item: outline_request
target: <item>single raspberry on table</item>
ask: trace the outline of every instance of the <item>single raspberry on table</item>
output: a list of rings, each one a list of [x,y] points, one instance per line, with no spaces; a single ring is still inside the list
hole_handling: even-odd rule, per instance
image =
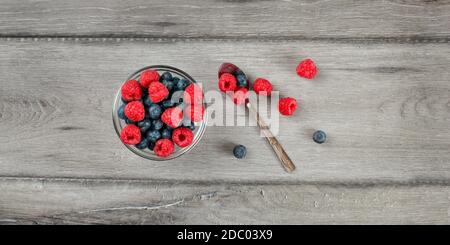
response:
[[[172,141],[168,139],[158,139],[160,140],[156,141],[155,145],[153,149],[153,150],[157,156],[164,157],[166,157],[172,154],[174,150],[174,145]]]
[[[232,94],[232,99],[234,103],[238,105],[246,103],[246,102],[248,98],[248,89],[244,87],[241,88],[237,90],[233,93]]]
[[[174,130],[172,134],[172,139],[174,143],[180,147],[185,147],[191,144],[193,140],[194,136],[194,135],[190,129],[182,127],[179,127]]]
[[[282,115],[289,116],[293,115],[297,108],[297,102],[295,98],[290,97],[286,97],[279,100],[279,102],[278,107],[279,111]]]
[[[121,90],[122,98],[127,102],[135,100],[140,100],[142,96],[142,90],[140,85],[138,81],[134,80],[129,80],[122,85]]]
[[[153,82],[149,84],[148,91],[150,100],[154,103],[157,103],[165,99],[169,94],[169,92],[165,85],[160,82]]]
[[[233,75],[229,73],[224,73],[220,76],[218,84],[219,88],[222,92],[233,91],[236,89],[237,85],[237,81],[234,75]]]
[[[172,128],[175,128],[179,126],[183,120],[183,111],[178,107],[172,107],[166,109],[161,116],[161,119],[164,123]]]
[[[129,124],[123,128],[120,134],[120,138],[123,143],[129,145],[134,145],[140,143],[141,139],[141,133],[140,128],[133,124]]]
[[[318,70],[313,60],[309,59],[305,59],[300,62],[296,69],[297,74],[301,77],[303,77],[307,79],[313,79],[316,75],[318,71]]]
[[[185,107],[185,113],[190,120],[194,122],[199,122],[203,120],[204,114],[204,109],[203,105],[192,105],[192,104]]]
[[[183,98],[183,101],[188,104],[202,104],[203,102],[203,92],[202,88],[199,85],[192,83],[186,87]]]
[[[132,101],[125,106],[124,112],[126,117],[131,120],[135,122],[138,122],[144,119],[145,117],[145,109],[143,104],[139,101]]]
[[[144,88],[148,88],[151,83],[154,82],[158,82],[160,78],[160,76],[158,72],[154,70],[149,69],[142,72],[142,73],[140,77],[140,83]]]
[[[253,86],[253,90],[254,90],[256,94],[260,94],[268,96],[271,94],[272,90],[272,86],[270,82],[266,79],[262,78],[258,78],[254,81]]]

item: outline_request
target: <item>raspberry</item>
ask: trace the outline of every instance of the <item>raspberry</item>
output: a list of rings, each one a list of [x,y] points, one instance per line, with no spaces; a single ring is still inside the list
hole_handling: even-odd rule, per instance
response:
[[[191,84],[187,86],[185,90],[184,95],[183,101],[189,104],[202,104],[203,100],[203,92],[201,87],[195,84],[191,83]]]
[[[228,73],[225,73],[220,76],[218,84],[219,88],[222,92],[233,91],[236,89],[237,83],[236,79],[232,74]]]
[[[144,119],[145,115],[145,111],[144,106],[140,101],[132,101],[126,105],[124,111],[127,118],[135,122],[138,122]]]
[[[158,82],[160,77],[158,72],[150,69],[143,72],[140,77],[140,85],[141,83],[142,87],[147,88],[149,87],[150,83],[154,82]]]
[[[120,138],[123,143],[129,145],[134,145],[140,143],[141,139],[141,132],[139,128],[135,125],[133,124],[129,124],[123,128],[120,134]]]
[[[201,105],[189,105],[185,107],[185,113],[189,119],[190,119],[194,122],[199,122],[203,120],[204,114],[204,107]]]
[[[122,85],[121,90],[122,97],[125,101],[129,102],[130,101],[137,100],[141,99],[142,95],[142,91],[141,86],[140,86],[138,81],[134,80],[129,80]]]
[[[172,141],[168,139],[159,139],[156,143],[153,150],[157,156],[164,157],[166,157],[172,154],[174,150],[174,145]]]
[[[248,98],[248,92],[247,88],[243,87],[237,90],[233,93],[232,94],[232,99],[235,104],[238,105],[242,104],[246,102]]]
[[[173,107],[166,109],[161,116],[161,120],[167,125],[173,128],[174,128],[178,127],[181,123],[183,119],[183,111],[178,107]]]
[[[309,79],[313,79],[316,75],[318,71],[316,66],[314,62],[310,59],[306,59],[302,61],[301,61],[297,67],[296,70],[297,74],[301,77],[303,77]]]
[[[286,97],[279,100],[278,108],[280,113],[283,115],[288,116],[293,115],[295,111],[297,108],[297,103],[296,99],[290,97]]]
[[[258,78],[254,81],[253,88],[256,94],[262,94],[268,96],[270,95],[272,90],[272,86],[270,82],[267,80],[263,78]]]
[[[185,147],[191,144],[193,140],[194,136],[191,130],[187,128],[181,127],[180,128],[176,128],[173,132],[172,137],[173,142],[180,147]]]
[[[151,82],[148,88],[149,96],[150,100],[154,103],[157,103],[163,100],[169,95],[169,91],[168,90],[162,83],[158,82]]]

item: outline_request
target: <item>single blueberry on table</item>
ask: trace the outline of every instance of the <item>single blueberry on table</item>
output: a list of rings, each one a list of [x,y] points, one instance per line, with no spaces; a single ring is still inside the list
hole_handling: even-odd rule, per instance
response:
[[[233,150],[233,153],[236,158],[241,159],[245,157],[247,152],[246,147],[242,145],[236,145]]]
[[[317,130],[313,135],[313,139],[316,143],[321,144],[325,142],[327,137],[325,132],[321,131],[322,130]]]
[[[148,113],[149,111],[149,115],[151,119],[157,119],[161,116],[162,110],[160,105],[156,104],[151,104],[153,105],[149,106]]]
[[[140,143],[135,145],[138,149],[144,149],[148,147],[148,140],[145,138],[143,138]]]
[[[172,135],[172,129],[167,128],[164,128],[161,130],[161,134],[162,138],[169,139],[171,139]]]
[[[125,120],[126,118],[124,111],[124,109],[126,105],[127,104],[123,104],[123,105],[119,107],[118,112],[118,117],[121,119]]]
[[[148,142],[148,148],[152,151],[153,151],[155,144],[155,142]]]
[[[138,126],[140,129],[142,133],[143,133],[150,129],[152,125],[151,121],[147,119],[144,120],[139,122],[138,121]]]
[[[189,84],[189,83],[186,79],[182,78],[184,79],[180,79],[176,84],[176,89],[179,90],[185,90],[185,89]]]
[[[157,130],[151,130],[149,131],[148,131],[146,137],[148,141],[152,142],[156,142],[161,136],[160,132]]]
[[[246,76],[242,74],[243,75],[238,75],[236,76],[237,84],[238,87],[248,87],[248,83],[247,78]]]
[[[162,82],[164,86],[168,89],[169,92],[172,91],[175,85],[173,84],[175,83],[169,80],[163,80],[163,82]]]
[[[160,77],[160,81],[162,81],[166,80],[171,81],[172,79],[172,74],[169,72],[164,72]]]
[[[156,119],[152,121],[152,125],[151,129],[154,130],[159,130],[163,128],[164,124],[160,119]]]

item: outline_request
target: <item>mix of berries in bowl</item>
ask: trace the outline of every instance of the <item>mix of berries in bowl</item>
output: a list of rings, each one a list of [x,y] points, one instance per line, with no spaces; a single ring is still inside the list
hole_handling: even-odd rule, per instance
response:
[[[113,108],[113,122],[117,133],[123,143],[132,151],[138,155],[151,160],[167,160],[175,158],[191,150],[200,140],[205,130],[206,124],[205,102],[201,86],[191,77],[186,73],[174,67],[157,65],[146,67],[132,74],[122,85],[116,96]]]

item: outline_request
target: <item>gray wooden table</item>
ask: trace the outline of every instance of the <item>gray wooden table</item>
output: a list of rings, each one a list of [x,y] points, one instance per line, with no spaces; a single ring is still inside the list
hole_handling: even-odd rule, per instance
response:
[[[118,1],[96,0],[64,1],[0,0],[0,224],[317,224],[449,224],[450,203],[450,1],[391,0],[382,1],[318,0],[298,1],[158,0]],[[223,61],[235,62],[251,75],[267,77],[283,95],[299,98],[300,110],[293,118],[282,118],[279,139],[297,166],[293,174],[286,174],[256,127],[209,127],[203,140],[191,153],[171,162],[152,162],[134,155],[120,143],[111,123],[111,107],[116,90],[130,73],[146,65],[167,64],[181,68],[206,85],[206,90],[217,89],[216,70]],[[313,81],[297,78],[294,68],[300,59],[312,57],[320,67],[320,75]],[[235,142],[249,146],[247,160],[236,160],[231,153],[231,147]],[[312,132],[319,127],[328,133],[329,141],[321,146],[311,140]]]

